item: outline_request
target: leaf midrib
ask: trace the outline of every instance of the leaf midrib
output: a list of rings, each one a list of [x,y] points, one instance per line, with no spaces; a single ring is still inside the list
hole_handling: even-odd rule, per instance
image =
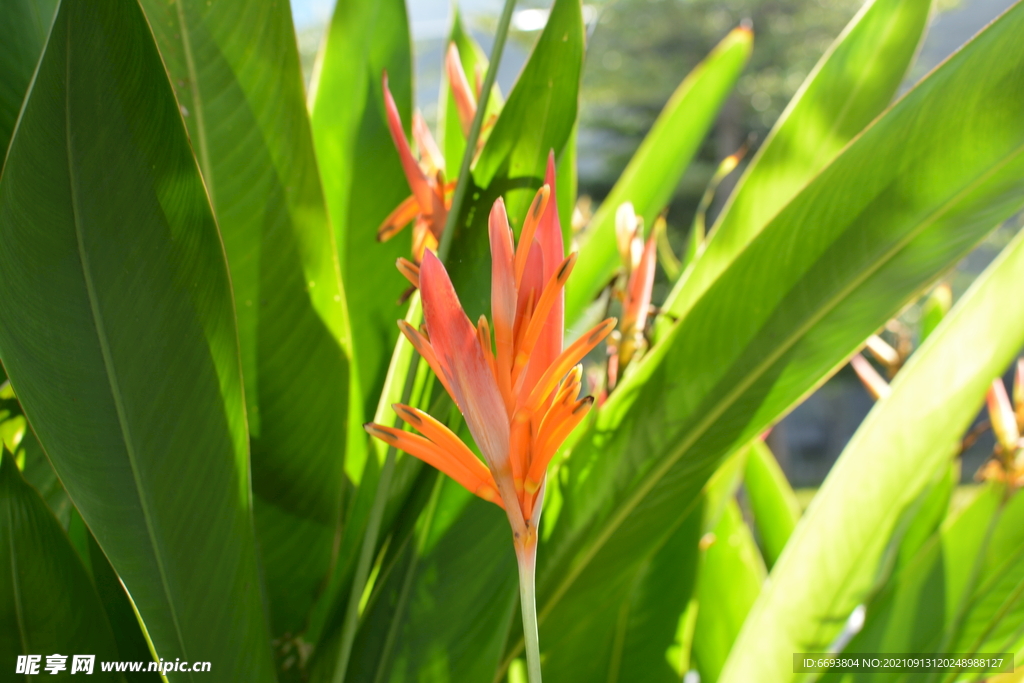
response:
[[[88,255],[85,248],[79,217],[80,213],[76,188],[75,167],[71,142],[70,105],[71,70],[71,37],[72,23],[69,15],[65,17],[66,27],[65,113],[65,145],[67,157],[70,199],[77,246],[91,311],[108,381],[133,479],[151,548],[160,576],[161,585],[174,628],[177,641],[184,659],[189,660],[176,608],[171,596],[164,561],[157,543],[150,512],[140,479],[136,451],[128,423],[120,386],[114,366],[105,323],[99,308],[99,303]],[[194,680],[190,672],[188,680]]]
[[[576,563],[551,597],[539,615],[539,621],[543,621],[628,516],[660,480],[735,401],[802,337],[872,275],[893,258],[927,228],[939,220],[965,197],[1024,151],[1024,144],[1018,146],[974,180],[966,185],[948,201],[922,220],[889,250],[843,288],[801,325],[727,394],[723,400],[707,414],[683,440],[674,452],[649,474],[631,496],[623,503],[582,559]],[[651,354],[647,358],[661,358],[661,354]]]

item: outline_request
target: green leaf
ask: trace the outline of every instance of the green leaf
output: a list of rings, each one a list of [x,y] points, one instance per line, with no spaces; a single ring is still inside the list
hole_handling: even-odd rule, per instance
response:
[[[733,651],[723,681],[745,681],[755,670],[760,681],[792,680],[792,652],[811,651],[830,642],[855,605],[865,598],[888,539],[905,511],[955,453],[956,443],[975,415],[993,376],[1000,374],[1024,343],[1024,302],[1015,293],[1024,274],[1024,237],[1021,233],[979,279],[896,377],[890,395],[878,402],[842,454],[774,568],[770,584],[752,612]],[[969,60],[989,50],[1001,60],[1009,58],[1005,45],[1019,43],[1014,36],[1024,22],[1024,5],[1019,5],[958,54],[965,62],[959,72],[962,78],[978,77]],[[978,137],[968,135],[971,144],[978,144]]]
[[[715,282],[693,308],[626,376],[573,448],[558,527],[539,555],[541,644],[555,610],[566,612],[559,621],[588,614],[587,596],[594,586],[633,573],[664,541],[669,530],[724,455],[764,430],[841,366],[863,341],[940,273],[963,257],[992,227],[1024,205],[1024,124],[1012,89],[1024,85],[1024,72],[1015,67],[1024,56],[1024,45],[1014,37],[1024,28],[1024,6],[1017,6],[913,90],[863,134],[776,217]],[[779,646],[773,653],[800,651]]]
[[[442,78],[440,95],[438,101],[437,125],[438,135],[437,142],[445,157],[446,167],[446,179],[455,180],[465,149],[466,140],[462,130],[453,96],[451,92],[442,56]],[[458,4],[452,2],[452,23],[445,46],[454,42],[458,49],[462,66],[471,88],[475,87],[476,75],[479,71],[481,83],[489,63],[486,55],[464,26]],[[488,100],[486,117],[497,116],[501,109],[503,101],[499,88],[495,85]]]
[[[385,562],[367,605],[345,681],[417,681],[423,683],[457,681],[490,681],[497,666],[513,616],[518,614],[516,565],[508,525],[500,508],[476,498],[449,479],[427,471],[426,481],[439,483],[422,516],[413,516],[415,531],[401,549]],[[313,681],[330,680],[314,673]]]
[[[944,284],[937,287],[928,297],[922,307],[921,318],[920,343],[924,341],[934,330],[948,312],[952,305],[952,295],[951,288]]]
[[[911,62],[930,15],[931,0],[873,0],[865,4],[823,56],[794,97],[747,168],[711,230],[708,244],[699,262],[678,280],[664,305],[665,311],[681,316],[764,227],[859,133],[889,104]]]
[[[714,530],[714,540],[706,551],[698,582],[698,612],[693,641],[693,658],[701,680],[710,683],[717,681],[730,650],[751,607],[759,594],[766,575],[765,566],[752,535],[735,500],[731,498]],[[759,450],[756,446],[750,449],[752,455]]]
[[[1015,495],[1007,502],[1007,492],[1002,485],[989,485],[961,512],[946,520],[941,529],[926,542],[907,565],[880,594],[867,603],[867,618],[862,631],[856,635],[846,648],[852,652],[962,653],[1015,652],[1024,642],[1020,628],[1024,614],[1024,496]],[[897,681],[911,678],[905,673],[826,675],[824,681]]]
[[[5,670],[4,678],[12,676],[18,655],[30,654],[43,655],[38,672],[45,675],[46,655],[59,654],[67,655],[65,676],[71,671],[72,654],[94,654],[98,660],[116,660],[118,656],[113,636],[95,587],[59,523],[36,492],[23,480],[10,453],[5,451],[0,458],[0,664]]]
[[[537,188],[543,183],[549,151],[553,150],[557,156],[566,145],[577,118],[578,96],[584,53],[584,31],[581,0],[555,0],[545,27],[502,109],[499,117],[473,168],[473,179],[479,187],[488,188],[498,177],[510,184],[504,193],[510,221],[519,228]]]
[[[68,1],[61,5],[11,146],[0,188],[0,271],[0,355],[28,418],[73,501],[132,596],[160,658],[215,662],[225,680],[274,681],[250,512],[248,441],[238,347],[228,272],[221,241],[164,66],[139,5],[128,0]],[[191,680],[187,674],[171,674],[171,680]]]
[[[776,562],[801,515],[801,508],[795,494],[773,454],[763,441],[756,440],[751,447],[746,469],[744,483],[760,545],[769,568]]]
[[[504,196],[511,226],[518,232],[530,203],[544,180],[549,154],[553,151],[563,165],[572,161],[570,141],[577,117],[580,77],[584,52],[584,30],[580,0],[555,0],[545,27],[502,109],[498,119],[473,167],[470,187],[460,215],[455,223],[452,250],[446,264],[462,304],[471,320],[490,311],[490,270],[479,266],[490,262],[487,218],[494,202]],[[557,180],[560,212],[565,211],[572,187],[565,177],[566,171],[563,167]]]
[[[556,611],[546,633],[544,671],[549,678],[560,681],[589,681],[604,678],[620,681],[678,681],[684,672],[682,658],[690,655],[690,646],[679,637],[684,614],[693,597],[702,552],[699,547],[700,537],[717,526],[738,488],[749,449],[743,446],[719,467],[696,499],[681,507],[681,519],[675,520],[666,542],[629,576],[604,576],[604,581],[588,585],[588,610],[586,617]],[[556,478],[552,474],[547,485],[551,492]]]
[[[146,637],[139,624],[131,599],[127,594],[116,573],[91,533],[86,529],[90,573],[110,624],[121,660],[144,661],[154,661]],[[161,680],[159,672],[126,672],[125,679],[130,682],[146,682],[157,683]]]
[[[697,151],[748,60],[752,49],[753,35],[749,29],[739,28],[729,33],[708,56],[680,84],[622,174],[591,220],[581,247],[578,263],[567,285],[565,319],[571,327],[620,265],[614,227],[615,210],[624,202],[632,202],[638,215],[642,215],[646,225],[651,226],[655,218],[669,202],[686,168]]]
[[[385,244],[376,240],[377,230],[389,213],[411,194],[385,121],[382,79],[385,70],[406,130],[411,125],[412,91],[411,50],[407,15],[404,0],[356,0],[337,3],[321,49],[310,95],[312,124],[317,156],[350,307],[353,357],[356,365],[361,416],[372,415],[385,378],[391,350],[400,335],[394,323],[403,310],[396,303],[409,284],[394,267],[397,257],[411,257],[411,230],[407,229]],[[359,434],[362,445],[366,435]]]
[[[290,10],[287,3],[253,3],[239,0],[211,3],[201,0],[142,0],[173,86],[217,218],[230,268],[238,325],[252,454],[252,478],[258,530],[275,634],[299,629],[326,572],[339,520],[348,419],[349,363],[347,355],[350,334],[333,237],[318,176]],[[285,553],[277,546],[291,537],[300,538],[310,553]]]
[[[46,40],[56,7],[56,0],[5,0],[3,7],[4,20],[0,24],[0,151],[5,154],[21,108],[23,100]]]

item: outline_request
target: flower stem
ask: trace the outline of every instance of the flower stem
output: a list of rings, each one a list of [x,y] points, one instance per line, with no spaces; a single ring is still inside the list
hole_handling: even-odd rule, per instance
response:
[[[521,603],[525,648],[527,659],[527,666],[529,683],[542,683],[541,671],[535,588],[536,543],[524,548],[516,547],[519,571]]]
[[[458,179],[451,206],[441,238],[437,254],[440,260],[444,262],[450,249],[454,228],[459,216],[470,181],[470,169],[485,116],[488,102],[496,79],[498,68],[510,26],[515,0],[506,0],[502,13],[499,19],[489,60],[489,65],[484,79],[476,112],[467,137],[465,152],[461,164]]]

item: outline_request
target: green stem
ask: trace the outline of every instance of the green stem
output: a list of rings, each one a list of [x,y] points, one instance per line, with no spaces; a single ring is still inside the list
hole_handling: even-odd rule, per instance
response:
[[[444,262],[449,252],[456,222],[460,213],[470,181],[470,170],[491,93],[496,79],[498,68],[507,37],[516,0],[506,0],[503,10],[498,23],[487,72],[481,89],[480,100],[467,138],[465,151],[461,163],[457,184],[437,253],[440,260]]]
[[[360,599],[365,588],[375,551],[388,498],[395,465],[396,449],[389,445],[377,485],[352,583],[342,628],[340,647],[332,680],[333,683],[344,683],[349,663],[358,625]],[[413,390],[418,367],[419,355],[413,352],[402,395],[402,403],[408,403]],[[396,416],[396,426],[400,422]]]
[[[516,548],[519,571],[521,603],[524,637],[529,683],[542,683],[541,671],[535,587],[536,543],[527,548]]]

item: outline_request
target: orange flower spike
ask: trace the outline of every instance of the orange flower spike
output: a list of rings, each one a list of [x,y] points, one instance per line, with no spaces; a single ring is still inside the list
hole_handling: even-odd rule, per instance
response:
[[[592,328],[567,348],[562,353],[547,369],[521,405],[530,410],[537,410],[552,390],[556,389],[559,381],[571,368],[577,364],[612,331],[617,323],[616,318],[608,318]],[[524,395],[519,396],[521,401]]]
[[[387,216],[377,232],[377,240],[384,243],[393,237],[418,216],[420,212],[420,206],[415,196],[410,196],[402,202]]]
[[[477,106],[476,97],[471,89],[461,62],[460,54],[456,45],[453,41],[448,47],[445,62],[446,72],[450,88],[455,102],[461,128],[464,136],[468,137],[472,122],[475,117]]]
[[[1019,446],[1020,434],[1014,412],[1002,381],[999,377],[992,382],[986,397],[990,421],[998,444],[1005,452],[1012,455]]]

